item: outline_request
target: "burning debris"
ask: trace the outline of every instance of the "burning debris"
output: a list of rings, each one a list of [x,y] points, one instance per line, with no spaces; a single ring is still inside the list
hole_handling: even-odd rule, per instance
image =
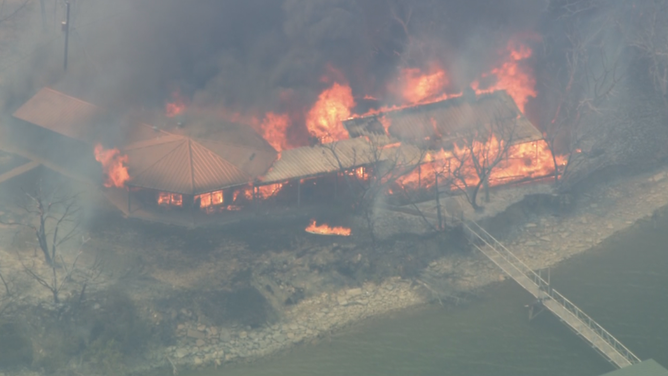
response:
[[[338,226],[332,227],[326,224],[316,225],[316,220],[312,219],[309,225],[305,229],[306,232],[317,235],[340,236],[351,236],[351,228],[342,227]]]
[[[130,178],[126,165],[128,161],[128,155],[122,155],[118,149],[105,149],[101,144],[97,144],[94,149],[95,159],[102,165],[104,174],[106,179],[104,183],[104,187],[115,187],[122,188]]]

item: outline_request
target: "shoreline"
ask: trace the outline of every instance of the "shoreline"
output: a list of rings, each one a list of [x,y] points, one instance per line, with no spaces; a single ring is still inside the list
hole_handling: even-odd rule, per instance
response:
[[[425,305],[435,300],[429,296],[435,290],[420,278],[411,280],[394,277],[377,284],[368,282],[361,287],[345,289],[307,298],[286,310],[282,322],[253,330],[246,328],[222,328],[193,323],[178,324],[179,345],[164,348],[149,354],[145,363],[132,368],[132,374],[148,373],[160,369],[201,369],[221,366],[227,363],[250,362],[277,354],[295,346],[311,342],[363,320]],[[537,270],[551,267],[566,259],[593,248],[609,237],[655,214],[658,209],[668,205],[668,176],[668,165],[652,172],[598,185],[581,193],[576,208],[566,216],[556,218],[546,214],[539,215],[522,225],[521,229],[503,240],[504,244],[530,267]],[[425,273],[446,284],[454,295],[471,292],[507,278],[502,271],[477,251],[464,254],[447,255],[434,261],[426,268]]]

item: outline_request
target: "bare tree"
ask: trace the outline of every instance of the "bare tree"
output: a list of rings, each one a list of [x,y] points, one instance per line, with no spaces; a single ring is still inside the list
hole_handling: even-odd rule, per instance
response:
[[[337,142],[322,145],[332,152],[334,162],[343,176],[351,191],[355,193],[354,208],[365,220],[373,248],[378,244],[375,229],[375,210],[381,199],[395,183],[399,178],[414,171],[423,161],[424,153],[416,148],[402,147],[400,143],[388,144],[382,141],[388,141],[380,137],[372,136],[366,138],[367,142],[364,147],[358,150],[347,151],[346,162]],[[361,167],[363,173],[359,172]]]
[[[622,64],[624,44],[620,43],[621,31],[619,27],[620,15],[615,3],[598,0],[554,0],[549,2],[553,12],[557,14],[557,23],[565,32],[545,38],[541,57],[545,61],[546,73],[540,81],[548,98],[546,116],[542,122],[545,139],[551,151],[555,172],[555,183],[559,182],[561,176],[566,176],[574,161],[581,160],[576,157],[582,152],[583,142],[593,131],[582,122],[590,115],[605,112],[608,100],[624,76]],[[566,155],[566,160],[560,164],[557,155]]]
[[[629,9],[633,12],[628,18],[634,22],[624,29],[630,46],[640,52],[640,56],[646,63],[649,77],[656,91],[661,95],[665,105],[668,110],[668,0],[651,0],[638,3],[634,3]]]
[[[478,211],[484,208],[478,204],[478,196],[480,189],[484,187],[486,194],[486,201],[489,201],[489,181],[493,171],[508,155],[509,150],[516,140],[516,133],[517,123],[514,118],[503,119],[497,116],[488,124],[479,124],[459,132],[455,143],[461,145],[453,150],[449,173],[453,186],[464,194],[474,210]]]
[[[51,292],[55,304],[60,303],[60,293],[65,285],[72,280],[73,273],[78,270],[77,264],[82,253],[83,245],[89,240],[80,232],[82,208],[79,204],[81,194],[61,194],[58,189],[45,189],[40,183],[34,193],[24,191],[24,200],[20,205],[26,214],[21,221],[6,223],[30,230],[34,235],[45,262],[48,267],[48,272],[40,272],[40,268],[34,261],[28,266],[19,255],[19,259],[25,272],[40,284]],[[75,245],[78,250],[72,262],[66,263],[60,251],[65,245],[70,246]],[[95,273],[89,272],[83,273],[82,297],[89,281]]]

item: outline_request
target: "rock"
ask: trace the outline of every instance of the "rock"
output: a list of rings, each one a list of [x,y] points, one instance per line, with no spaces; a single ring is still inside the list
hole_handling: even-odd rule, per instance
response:
[[[200,324],[197,326],[197,330],[204,332],[206,330],[206,326],[202,324]]]
[[[294,333],[290,332],[288,333],[287,334],[287,338],[289,339],[293,339],[295,337]]]
[[[537,227],[537,224],[535,223],[528,223],[524,226],[527,228],[533,228]]]
[[[248,336],[246,331],[241,331],[239,334],[239,338],[243,338],[241,339],[247,338],[247,336]]]
[[[662,172],[655,175],[651,178],[650,177],[649,181],[657,182],[660,182],[666,179],[666,173],[664,172]]]
[[[188,350],[185,348],[180,348],[176,350],[174,354],[175,357],[180,359],[186,357],[184,356],[188,355]]]
[[[199,347],[203,347],[205,345],[205,341],[201,339],[197,339],[196,342],[196,346]]]
[[[218,335],[218,331],[216,327],[210,327],[208,332],[210,337],[214,337]]]
[[[198,339],[204,339],[207,337],[205,333],[197,330],[192,329],[188,329],[187,332],[187,337]]]
[[[528,241],[524,243],[526,246],[535,246],[537,243],[533,241]]]
[[[551,242],[551,239],[549,237],[545,236],[541,237],[540,236],[540,240],[547,242]]]
[[[229,341],[231,337],[229,331],[225,329],[220,329],[219,334],[219,336],[220,340],[225,341]]]
[[[178,324],[177,327],[177,331],[183,331],[185,329],[185,325],[183,324]]]
[[[196,366],[202,365],[203,363],[203,359],[198,356],[196,356],[193,361],[193,364]]]
[[[346,293],[347,296],[350,297],[355,297],[362,294],[362,289],[360,288],[352,288],[354,289],[349,289]]]
[[[338,298],[337,296],[337,301],[339,305],[346,305],[347,303],[347,301],[345,297],[339,296]]]

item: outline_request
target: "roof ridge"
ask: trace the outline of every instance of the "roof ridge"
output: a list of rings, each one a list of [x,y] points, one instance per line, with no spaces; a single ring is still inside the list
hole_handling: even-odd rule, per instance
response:
[[[278,153],[268,142],[265,144],[272,150],[261,150],[257,148],[250,146],[239,144],[234,143],[223,140],[205,139],[194,137],[193,138],[196,142],[201,143],[200,141],[207,142],[217,143],[229,145],[235,147],[256,151],[262,151]],[[262,139],[265,141],[266,143],[266,140]]]
[[[185,141],[185,139],[180,139],[181,143],[178,144],[168,152],[164,154],[153,163],[145,168],[135,175],[135,177],[139,177],[140,176],[160,162],[164,159],[169,155],[175,152]]]
[[[167,133],[164,138],[160,137],[153,138],[136,142],[129,145],[123,148],[123,150],[134,150],[151,146],[173,142],[183,141],[186,137],[178,135]]]

